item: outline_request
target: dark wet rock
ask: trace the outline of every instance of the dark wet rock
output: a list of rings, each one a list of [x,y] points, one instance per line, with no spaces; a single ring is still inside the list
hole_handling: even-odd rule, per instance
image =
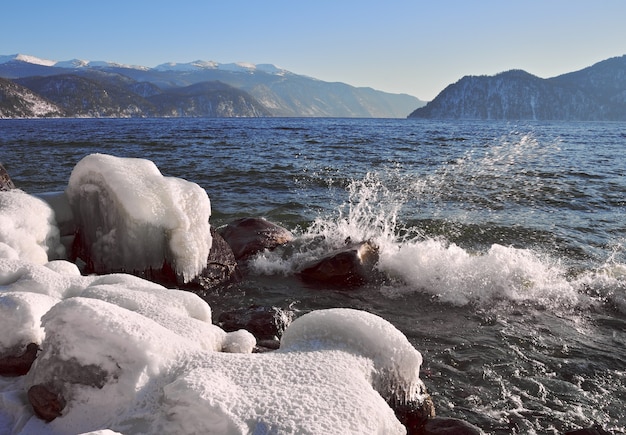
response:
[[[414,432],[408,431],[408,434],[417,433],[425,435],[482,435],[483,433],[481,429],[465,421],[459,419],[451,418],[434,417],[427,420],[421,432]]]
[[[392,400],[388,400],[389,405],[394,411],[398,419],[406,428],[408,434],[420,434],[428,420],[435,417],[435,407],[429,394],[422,394],[419,401]]]
[[[589,428],[583,428],[566,432],[565,431],[564,435],[611,435],[611,432],[604,430],[601,426],[597,425]]]
[[[209,289],[233,281],[239,280],[241,276],[235,256],[230,246],[218,232],[211,226],[212,244],[207,261],[207,265],[200,275],[190,282],[204,289]]]
[[[256,345],[252,353],[261,353],[270,352],[279,349],[280,345],[280,341],[277,339],[267,339],[263,340],[258,340]]]
[[[266,249],[271,250],[277,247],[285,244],[293,240],[293,235],[287,229],[261,218],[243,218],[230,223],[218,231],[231,248],[236,259],[243,260],[257,253]]]
[[[15,186],[10,177],[8,173],[1,163],[0,166],[0,191],[7,191],[13,189],[15,189]]]
[[[219,315],[217,324],[227,332],[236,331],[240,329],[245,329],[254,335],[259,340],[275,340],[281,337],[284,331],[292,321],[295,315],[293,311],[289,310],[284,310],[277,307],[251,306],[250,307],[224,312]]]
[[[28,391],[28,399],[32,406],[35,414],[40,418],[47,422],[49,422],[60,416],[66,404],[64,398],[58,393],[49,387],[44,385],[39,384],[31,387]]]
[[[23,353],[16,355],[8,355],[0,357],[0,376],[12,377],[23,376],[29,371],[37,355],[39,349],[38,345],[34,343],[29,343]]]
[[[351,286],[360,285],[371,280],[374,273],[374,267],[378,261],[379,256],[378,249],[373,243],[368,241],[360,243],[351,244],[320,259],[306,264],[299,273],[300,277],[305,281],[312,282],[343,286]]]

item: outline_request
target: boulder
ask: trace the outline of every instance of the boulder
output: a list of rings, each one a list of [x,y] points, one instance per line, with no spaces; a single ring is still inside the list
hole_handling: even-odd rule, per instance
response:
[[[373,243],[366,241],[361,243],[351,244],[320,259],[306,264],[298,274],[305,281],[341,286],[353,286],[360,285],[370,280],[374,273],[374,267],[378,261],[379,256],[378,249]]]
[[[247,308],[243,308],[221,313],[218,318],[218,325],[227,332],[237,331],[243,328],[253,334],[261,343],[268,344],[272,341],[280,338],[295,316],[293,311],[287,311],[277,307],[269,307],[253,305]]]
[[[387,401],[398,419],[407,429],[407,434],[421,434],[427,421],[435,417],[435,406],[423,382],[420,379],[420,389],[419,400],[409,401],[403,399],[399,400],[396,396],[388,397]]]
[[[609,432],[605,430],[599,425],[595,425],[595,426],[589,428],[585,428],[573,430],[564,433],[564,435],[610,435],[610,432]]]
[[[44,385],[39,384],[30,387],[27,394],[28,399],[32,406],[35,414],[44,421],[49,422],[60,416],[62,411],[66,404],[65,400],[61,395]]]
[[[482,435],[483,431],[477,427],[465,421],[453,418],[448,418],[436,417],[428,419],[420,432],[415,432],[407,431],[408,434],[417,433],[425,435]]]
[[[272,250],[293,240],[293,235],[286,229],[280,226],[270,222],[263,218],[242,218],[230,223],[226,226],[217,230],[232,249],[234,255],[237,260],[244,260],[253,255],[266,249]]]
[[[192,285],[197,285],[206,290],[229,282],[239,280],[241,276],[235,256],[230,246],[218,232],[211,226],[212,244],[206,266],[199,276],[192,280]]]
[[[13,377],[26,375],[30,369],[37,355],[39,349],[38,345],[34,343],[29,343],[24,352],[18,355],[7,355],[0,358],[0,376]]]
[[[15,186],[10,177],[8,173],[1,163],[0,165],[0,191],[7,191],[15,188]]]

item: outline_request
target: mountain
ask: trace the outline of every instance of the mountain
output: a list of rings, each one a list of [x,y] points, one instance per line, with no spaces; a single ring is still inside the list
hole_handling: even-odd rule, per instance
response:
[[[61,108],[53,103],[37,95],[28,89],[9,80],[0,78],[0,118],[22,118],[45,117],[52,117],[65,116],[65,111]]]
[[[298,117],[404,117],[416,107],[426,103],[406,94],[391,94],[368,88],[358,88],[342,83],[331,83],[292,73],[270,64],[255,65],[244,63],[221,64],[216,62],[200,60],[188,63],[165,63],[153,68],[82,60],[73,60],[58,62],[22,55],[0,56],[0,77],[12,79],[64,107],[70,116],[275,116]],[[189,92],[200,92],[194,98]]]
[[[512,70],[492,76],[466,76],[445,88],[436,98],[425,106],[414,110],[408,118],[516,120],[626,120],[626,55],[605,60],[582,70],[547,79],[543,79],[521,70]]]

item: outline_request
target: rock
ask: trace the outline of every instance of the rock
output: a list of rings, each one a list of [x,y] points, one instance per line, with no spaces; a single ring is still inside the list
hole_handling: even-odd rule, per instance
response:
[[[245,259],[257,253],[266,249],[270,250],[287,243],[293,240],[293,235],[287,229],[261,218],[243,218],[232,222],[218,231],[231,248],[236,259],[241,260]]]
[[[585,428],[569,431],[564,433],[564,435],[610,435],[611,433],[605,430],[600,426],[599,425],[595,425],[595,426],[589,428]]]
[[[257,340],[257,344],[253,350],[253,353],[261,353],[270,352],[276,350],[280,348],[280,340],[276,339],[266,339],[264,340]]]
[[[453,418],[434,417],[427,420],[421,432],[412,432],[408,430],[407,434],[415,434],[419,433],[425,435],[482,435],[483,433],[481,429],[465,421]]]
[[[286,311],[280,308],[272,307],[254,306],[221,313],[218,318],[218,325],[227,332],[238,331],[236,330],[244,329],[252,333],[259,341],[274,340],[281,337],[284,331],[294,318],[294,311]]]
[[[367,241],[362,243],[351,244],[318,260],[308,263],[299,273],[300,277],[305,281],[344,286],[353,286],[362,284],[370,280],[373,274],[374,267],[378,260],[378,249],[372,242]]]
[[[198,285],[203,289],[209,289],[233,281],[239,280],[241,276],[235,256],[230,246],[218,232],[211,226],[212,244],[207,261],[207,266],[198,277],[192,280],[192,284]]]
[[[0,191],[7,191],[13,189],[15,189],[15,186],[10,177],[8,173],[1,163],[0,166]]]
[[[2,357],[0,357],[0,376],[13,377],[26,375],[30,369],[37,355],[39,349],[38,345],[34,343],[31,343],[27,345],[25,352],[17,356],[10,355]]]
[[[426,387],[422,382],[420,398],[420,401],[407,401],[403,400],[387,399],[390,406],[394,411],[398,420],[407,428],[407,434],[421,434],[426,422],[435,417],[435,409],[434,404],[430,396],[426,391]]]
[[[62,411],[66,404],[64,399],[61,395],[50,389],[47,386],[39,384],[31,387],[28,391],[28,399],[31,404],[36,415],[47,422],[49,422],[60,416]]]

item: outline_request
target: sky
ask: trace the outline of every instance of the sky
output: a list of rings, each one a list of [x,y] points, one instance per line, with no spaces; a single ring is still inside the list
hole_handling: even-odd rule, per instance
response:
[[[33,0],[4,2],[0,29],[0,55],[23,54],[59,61],[74,59],[114,62],[152,67],[167,62],[215,61],[220,63],[245,62],[257,64],[269,63],[296,73],[331,82],[340,82],[396,93],[406,93],[426,101],[431,100],[448,85],[467,75],[491,75],[512,69],[521,69],[545,79],[581,69],[608,58],[626,54],[626,0],[378,0],[181,0],[175,1],[153,0]]]

